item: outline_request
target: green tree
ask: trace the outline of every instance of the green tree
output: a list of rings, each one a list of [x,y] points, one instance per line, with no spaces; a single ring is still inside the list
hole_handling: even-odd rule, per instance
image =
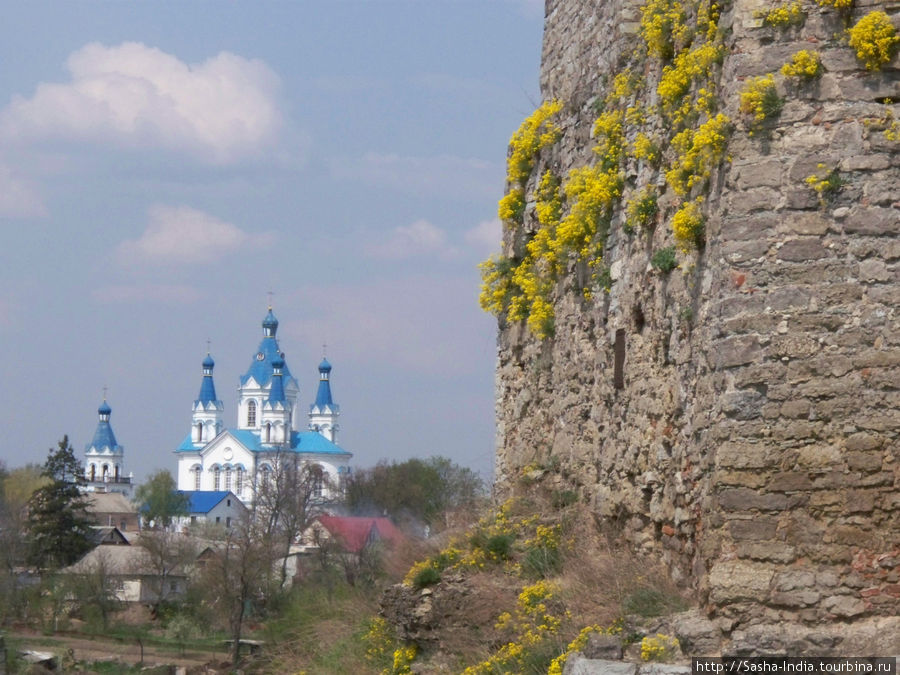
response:
[[[189,515],[189,498],[183,493],[177,491],[174,479],[168,470],[160,470],[151,475],[149,479],[136,489],[136,500],[139,504],[142,517],[145,521],[153,523],[153,529],[167,529],[176,517]]]
[[[49,481],[33,493],[28,504],[27,528],[28,536],[28,562],[41,569],[55,569],[72,564],[90,549],[90,523],[86,514],[86,498],[79,489],[79,484],[84,481],[82,468],[69,444],[68,437],[64,435],[56,450],[51,448],[41,474]]]
[[[346,497],[348,506],[356,515],[381,515],[386,513],[399,522],[407,521],[426,524],[438,529],[446,525],[448,514],[473,506],[484,494],[484,483],[472,470],[458,465],[444,457],[436,456],[425,460],[416,458],[399,463],[382,461],[374,467],[357,471],[346,484]]]

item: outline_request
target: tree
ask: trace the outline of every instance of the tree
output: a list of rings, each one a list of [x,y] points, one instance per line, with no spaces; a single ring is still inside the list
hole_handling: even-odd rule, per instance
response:
[[[473,506],[484,494],[484,483],[472,470],[458,465],[444,457],[437,456],[424,460],[415,458],[400,463],[381,461],[374,467],[355,472],[348,482],[346,493],[347,504],[353,513],[360,515],[376,515],[389,514],[397,521],[410,521],[417,524],[425,524],[432,528],[439,528],[447,525],[447,516],[450,512]]]
[[[247,612],[252,606],[254,601],[263,602],[275,585],[273,570],[275,553],[271,544],[262,537],[259,528],[259,521],[249,514],[242,518],[229,530],[218,530],[223,538],[214,543],[204,555],[199,582],[204,590],[203,596],[213,604],[218,616],[225,618],[232,641],[232,662],[236,666],[239,659],[240,641]]]
[[[86,514],[86,497],[79,491],[79,484],[83,482],[83,471],[65,435],[56,450],[50,449],[47,460],[43,466],[42,474],[49,482],[35,491],[28,503],[27,529],[28,533],[28,562],[41,569],[54,569],[72,564],[90,549],[91,526]]]
[[[151,583],[156,596],[153,606],[153,611],[156,615],[161,605],[169,600],[171,596],[170,581],[175,572],[183,570],[194,561],[196,551],[196,547],[192,540],[183,534],[161,530],[143,532],[137,543],[145,552],[144,571],[148,577],[147,582]]]
[[[153,529],[168,529],[175,518],[188,515],[190,506],[188,497],[183,493],[177,491],[175,481],[168,470],[159,470],[150,476],[148,480],[136,489],[136,500],[140,506],[142,517],[146,522],[152,523]]]
[[[260,536],[273,545],[282,558],[280,581],[282,586],[286,583],[288,557],[291,545],[298,540],[311,524],[314,517],[321,511],[322,497],[329,489],[327,475],[319,465],[310,463],[299,463],[294,453],[279,452],[270,461],[272,470],[266,473],[267,478],[260,477],[255,486],[254,512]]]

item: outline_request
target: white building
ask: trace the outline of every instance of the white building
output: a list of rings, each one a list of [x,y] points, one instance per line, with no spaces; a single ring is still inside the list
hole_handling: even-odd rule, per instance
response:
[[[256,486],[281,463],[288,462],[295,467],[313,465],[322,471],[321,498],[328,498],[329,486],[338,486],[349,471],[350,453],[335,444],[339,407],[333,403],[330,387],[331,366],[324,358],[319,367],[320,376],[316,402],[310,406],[308,430],[299,432],[299,385],[291,374],[276,338],[278,322],[270,308],[262,323],[263,337],[249,368],[240,380],[236,428],[226,428],[223,421],[224,405],[217,399],[213,379],[214,362],[209,354],[202,363],[202,382],[198,398],[194,401],[191,430],[176,451],[178,458],[177,483],[181,491],[231,491],[248,506],[253,502]]]
[[[111,409],[105,398],[98,409],[99,421],[92,442],[85,447],[85,475],[86,483],[83,488],[87,492],[112,492],[124,494],[130,500],[133,496],[133,474],[124,475],[124,448],[118,444],[110,423]]]

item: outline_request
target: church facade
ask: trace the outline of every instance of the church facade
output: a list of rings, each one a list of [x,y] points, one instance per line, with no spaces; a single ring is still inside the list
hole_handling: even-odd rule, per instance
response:
[[[317,395],[307,414],[306,429],[300,430],[299,386],[289,369],[276,337],[278,322],[270,308],[262,323],[263,337],[247,371],[239,381],[236,427],[226,427],[224,423],[224,404],[217,398],[213,378],[214,361],[208,353],[202,364],[202,379],[199,394],[193,405],[190,431],[176,450],[178,490],[187,491],[232,491],[246,506],[251,506],[258,486],[285,467],[314,469],[316,497],[326,500],[333,497],[348,474],[352,454],[335,444],[340,409],[333,401],[330,385],[331,364],[325,359],[320,363]]]
[[[112,493],[119,493],[131,499],[134,491],[133,475],[124,475],[124,448],[118,444],[110,422],[111,408],[105,398],[98,409],[98,424],[91,442],[85,449],[85,480],[82,486],[85,492]]]

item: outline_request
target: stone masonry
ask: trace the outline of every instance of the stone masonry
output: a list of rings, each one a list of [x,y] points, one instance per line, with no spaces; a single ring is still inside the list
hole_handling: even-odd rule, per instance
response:
[[[499,485],[512,490],[525,466],[540,465],[557,489],[575,489],[632,547],[665,561],[675,579],[694,588],[709,614],[731,630],[763,623],[865,622],[900,614],[900,146],[871,125],[888,110],[900,119],[900,55],[878,72],[867,72],[841,35],[848,21],[834,9],[805,0],[806,24],[785,31],[764,26],[754,13],[774,6],[759,0],[734,0],[725,6],[720,24],[729,30],[718,90],[723,110],[736,124],[729,143],[730,160],[714,171],[707,200],[706,246],[679,257],[680,268],[664,275],[649,265],[652,251],[673,244],[671,229],[663,218],[651,232],[627,235],[614,223],[604,253],[613,280],[609,292],[586,301],[565,278],[557,287],[555,336],[539,341],[520,323],[500,322],[497,403],[498,426],[497,475]],[[591,132],[597,98],[639,39],[640,2],[624,0],[547,0],[541,81],[543,98],[563,100],[562,140],[540,154],[529,184],[531,191],[546,166],[560,174],[593,161]],[[798,49],[819,49],[826,73],[809,87],[778,86],[787,103],[765,135],[750,135],[737,106],[745,78],[776,70]],[[822,163],[838,168],[844,185],[826,204],[803,181]],[[505,233],[504,254],[515,257],[537,224],[531,202],[522,227]],[[851,20],[877,7],[900,26],[900,2],[857,0]],[[613,373],[617,333],[625,349],[624,386],[616,388]],[[630,166],[625,180],[639,183],[643,168]],[[662,208],[673,199],[660,180]]]

